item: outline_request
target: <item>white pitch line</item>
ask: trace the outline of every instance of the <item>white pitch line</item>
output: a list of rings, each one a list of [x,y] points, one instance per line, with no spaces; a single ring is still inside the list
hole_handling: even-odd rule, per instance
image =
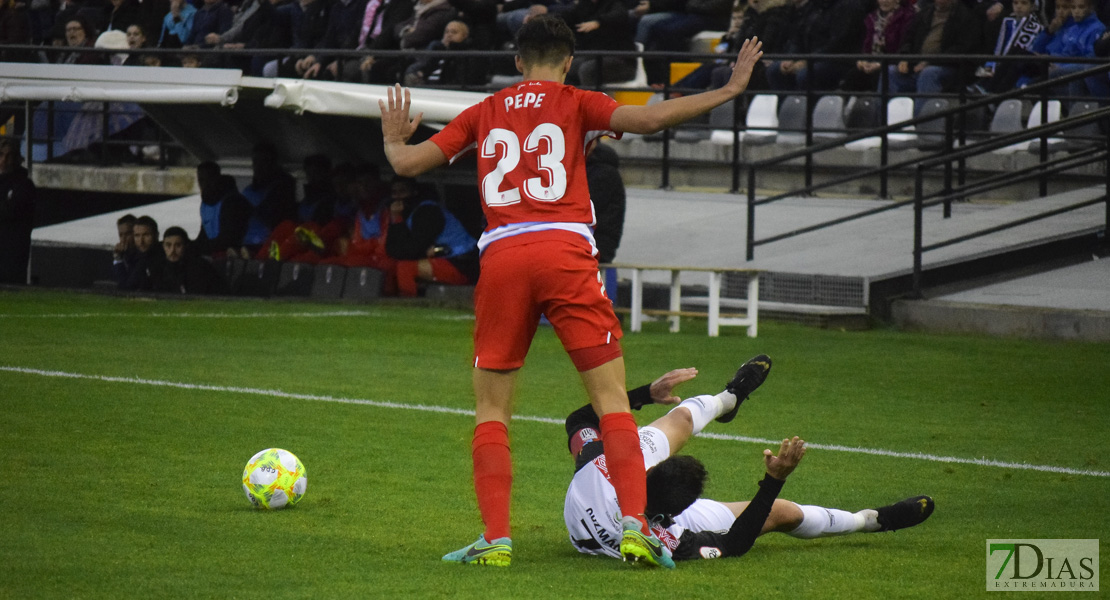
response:
[[[144,385],[202,391],[234,393],[291,399],[328,402],[469,416],[475,415],[473,410],[430,405],[402,403],[287,392],[281,390],[199,384],[129,377],[94,375],[11,366],[0,366],[0,372],[7,372],[49,377]],[[889,450],[807,442],[807,448],[946,463],[950,463],[1097,477],[1110,477],[1110,472],[994,460],[985,458],[977,459],[945,456],[916,452],[902,452]],[[778,444],[779,440],[703,432],[698,436],[710,439],[771,445]],[[522,415],[513,415],[514,420],[563,425],[564,420],[545,417]]]

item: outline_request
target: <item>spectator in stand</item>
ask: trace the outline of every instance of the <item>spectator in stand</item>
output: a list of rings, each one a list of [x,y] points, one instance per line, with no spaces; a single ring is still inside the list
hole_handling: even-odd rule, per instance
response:
[[[714,49],[716,53],[732,56],[737,54],[745,39],[759,38],[765,53],[785,52],[794,25],[794,4],[788,0],[752,0],[746,5],[738,5],[733,13],[729,30]],[[733,65],[731,61],[718,60],[710,63],[704,63],[684,78],[675,83],[675,88],[696,89],[715,89],[723,86],[731,75]],[[767,88],[764,63],[756,63],[747,90],[763,90]]]
[[[458,19],[467,25],[474,49],[481,50],[487,50],[495,48],[496,22],[498,11],[498,3],[494,0],[449,0],[451,4],[458,12]]]
[[[137,258],[137,253],[134,246],[133,228],[137,217],[130,213],[120,217],[117,221],[118,242],[113,246],[113,272],[118,285],[125,281]]]
[[[1018,56],[1031,55],[1033,44],[1044,28],[1043,20],[1036,0],[1013,0],[1013,13],[1003,19],[994,50],[995,56]],[[980,94],[993,94],[1000,93],[1013,89],[1022,77],[1036,78],[1037,72],[1036,65],[1024,62],[1004,61],[991,61],[976,71],[978,81],[967,87],[969,92]]]
[[[102,31],[125,31],[130,25],[141,22],[140,8],[137,0],[109,0],[104,7],[104,13],[101,21]]]
[[[185,0],[170,0],[170,10],[164,17],[157,47],[173,49],[183,47],[187,40],[191,40],[197,10],[193,5]]]
[[[126,33],[126,40],[128,48],[132,50],[136,50],[143,49],[148,47],[147,42],[148,39],[142,24],[134,23],[127,28]],[[147,58],[153,55],[146,55],[134,53],[129,53],[123,63],[124,66],[144,66],[148,63]]]
[[[221,33],[212,32],[206,35],[204,41],[212,47],[224,47],[229,44],[241,44],[245,41],[246,24],[260,9],[263,5],[268,4],[268,0],[244,0],[234,12],[231,26],[225,31]],[[244,46],[238,45],[239,49]]]
[[[912,3],[899,0],[878,0],[878,8],[866,16],[864,22],[865,35],[861,53],[876,55],[890,55],[897,54],[908,36],[916,13]],[[841,84],[841,89],[852,91],[865,91],[877,89],[879,82],[881,63],[874,60],[861,60],[856,62],[854,70],[849,70]]]
[[[32,43],[31,19],[27,10],[25,2],[13,0],[0,0],[0,45],[23,45]],[[0,50],[0,62],[29,62],[30,56],[25,52],[10,50]]]
[[[279,161],[276,146],[267,142],[259,142],[252,150],[252,181],[241,192],[252,208],[243,240],[242,256],[247,259],[256,252],[270,236],[273,229],[283,221],[296,219],[296,182],[292,176],[284,170]]]
[[[289,4],[281,10],[288,11],[288,21],[291,31],[292,49],[311,49],[316,47],[326,32],[331,6],[329,0],[300,0]],[[303,57],[287,57],[267,65],[266,76],[302,77],[310,64],[306,66]]]
[[[1001,29],[1003,17],[1012,13],[1012,0],[964,0],[982,25],[981,38],[981,46],[977,48],[976,53],[990,53],[992,46],[992,42],[997,39]]]
[[[161,264],[165,259],[162,247],[158,242],[158,225],[154,219],[144,215],[137,219],[133,227],[133,234],[136,257],[134,265],[126,274],[126,279],[118,281],[119,289],[134,291],[148,291],[153,289],[154,276],[161,268]]]
[[[982,29],[975,14],[957,0],[935,0],[933,5],[922,9],[916,16],[910,32],[901,49],[901,54],[974,54],[979,46]],[[926,61],[920,61],[912,64],[908,61],[901,61],[896,65],[890,65],[889,70],[890,91],[894,94],[903,94],[915,92],[919,95],[915,100],[915,115],[919,114],[929,95],[951,91],[960,84],[966,82],[969,69],[957,61],[932,64]]]
[[[400,49],[404,50],[419,49],[425,49],[430,44],[442,38],[446,25],[456,17],[456,12],[446,0],[417,0],[412,16],[400,24],[397,33]],[[400,59],[393,68],[398,71],[392,79],[397,82],[402,78],[405,70],[412,62],[407,59]]]
[[[393,50],[400,49],[400,39],[397,33],[401,25],[413,15],[415,3],[405,0],[368,0],[362,17],[357,50]],[[359,61],[351,61],[344,64],[343,81],[369,83],[394,83],[400,79],[399,64],[397,59],[388,58],[377,59],[372,54]]]
[[[787,48],[788,53],[824,55],[853,54],[859,51],[860,40],[864,39],[864,21],[866,10],[861,0],[810,0],[799,7],[797,18],[797,24]],[[770,89],[783,91],[806,90],[812,81],[812,88],[816,90],[835,90],[845,75],[855,67],[853,63],[842,61],[821,61],[810,64],[804,60],[772,62],[767,68],[766,75]],[[956,0],[941,0],[951,2]]]
[[[17,140],[12,139],[0,140],[0,284],[27,284],[29,257],[37,191],[26,170],[22,165],[23,161]]]
[[[83,0],[60,0],[52,16],[52,25],[45,37],[50,44],[56,46],[65,45],[65,34],[64,30],[65,24],[75,17],[83,8]]]
[[[385,294],[390,295],[396,294],[396,278],[392,275],[395,263],[386,253],[385,245],[390,216],[388,203],[383,202],[388,192],[380,178],[377,167],[369,164],[360,166],[351,190],[358,205],[358,209],[348,232],[337,241],[335,256],[321,260],[321,264],[337,264],[350,267],[371,267],[385,272]]]
[[[330,159],[325,155],[318,154],[305,157],[303,164],[306,180],[303,186],[303,193],[297,203],[296,219],[284,221],[275,227],[270,237],[257,252],[256,258],[262,260],[267,259],[314,263],[332,247],[335,241],[346,230],[334,219],[337,196],[332,180],[332,168]]]
[[[1034,43],[1034,52],[1057,57],[1095,57],[1095,44],[1107,29],[1094,12],[1094,0],[1072,0],[1070,18],[1057,27],[1058,19],[1054,19]],[[1100,74],[1071,82],[1064,88],[1059,89],[1057,93],[1073,96],[1094,96],[1100,98],[1110,97],[1110,85],[1105,74]],[[1051,63],[1049,67],[1049,78],[1055,78],[1076,73],[1096,65],[1088,63]]]
[[[252,208],[244,196],[238,192],[234,178],[222,174],[219,166],[216,162],[206,161],[197,166],[197,181],[201,196],[200,214],[201,220],[201,229],[194,244],[198,253],[207,256],[238,255],[237,249],[242,246]]]
[[[350,49],[357,48],[362,25],[360,18],[364,15],[368,0],[334,0],[331,6],[324,35],[315,47],[319,50]],[[304,78],[318,78],[336,80],[341,78],[341,62],[358,62],[353,59],[341,59],[319,54],[314,54],[305,57],[300,61]]]
[[[222,47],[230,49],[288,49],[293,45],[292,9],[295,0],[264,0],[245,23],[237,41],[223,43]],[[274,57],[259,53],[251,56],[242,63],[235,63],[245,72],[255,76],[262,76],[267,64],[273,62],[275,75],[277,62]]]
[[[632,52],[636,51],[626,7],[620,0],[576,0],[569,10],[560,15],[575,32],[576,51],[605,51]],[[582,87],[598,86],[604,83],[627,81],[635,77],[637,66],[636,59],[630,56],[624,57],[617,56],[587,57],[578,56],[572,62],[566,80],[567,84]]]
[[[100,48],[120,50],[130,49],[126,34],[122,31],[116,30],[102,32],[98,37],[94,45],[95,48]],[[107,55],[108,63],[114,66],[122,66],[130,53],[124,52]]]
[[[162,247],[165,259],[158,263],[158,268],[151,273],[152,290],[158,292],[189,294],[215,294],[226,293],[226,283],[210,262],[195,254],[186,231],[180,227],[174,226],[168,228],[163,236]]]
[[[728,29],[732,7],[732,0],[685,0],[685,4],[666,10],[657,10],[661,0],[642,0],[635,10],[642,15],[637,26],[635,41],[641,43],[646,51],[661,51],[684,52],[688,51],[691,39],[697,34],[703,31],[722,31]],[[650,85],[661,85],[670,75],[666,72],[667,61],[654,60],[650,61],[645,60],[645,67]]]
[[[405,297],[418,296],[418,282],[437,282],[452,285],[476,284],[478,276],[478,257],[477,240],[468,233],[458,218],[434,200],[422,198],[416,180],[396,176],[391,183],[390,223],[385,243],[388,256],[395,261],[396,284],[398,295]]]
[[[27,23],[29,27],[29,43],[35,45],[49,45],[55,10],[51,0],[30,0],[27,14],[28,18]],[[17,3],[12,0],[8,3],[16,7]]]
[[[224,0],[203,0],[203,5],[194,16],[193,27],[189,37],[184,40],[184,46],[194,48],[209,48],[213,46],[207,42],[207,36],[212,33],[221,34],[230,29],[234,16],[232,10]]]
[[[518,31],[525,22],[537,15],[550,13],[554,15],[561,16],[563,12],[572,8],[574,0],[510,0],[500,4],[496,17],[496,26],[499,39],[506,41],[514,40]]]
[[[90,20],[83,15],[76,15],[64,24],[65,45],[75,50],[69,52],[57,54],[57,64],[77,64],[82,65],[107,63],[107,55],[103,54],[81,51],[80,48],[90,48],[94,46],[97,33]]]
[[[407,68],[404,77],[404,85],[409,86],[439,85],[462,86],[484,85],[486,77],[482,59],[475,57],[466,57],[464,53],[475,48],[469,34],[469,27],[462,20],[453,20],[446,25],[442,40],[433,42],[426,48],[432,51],[451,52],[444,56],[427,56],[419,58]]]

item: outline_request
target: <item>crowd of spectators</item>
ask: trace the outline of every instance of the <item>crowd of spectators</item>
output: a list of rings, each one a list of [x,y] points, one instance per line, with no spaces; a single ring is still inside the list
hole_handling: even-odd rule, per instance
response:
[[[387,296],[416,297],[425,284],[474,285],[479,273],[477,238],[483,223],[472,223],[451,211],[433,189],[412,179],[396,176],[384,181],[376,165],[344,163],[335,166],[327,155],[308,155],[303,161],[303,177],[299,183],[277,163],[273,146],[261,142],[254,147],[253,174],[242,191],[234,178],[222,172],[218,162],[203,162],[196,167],[201,227],[192,238],[182,227],[169,227],[160,236],[158,223],[149,216],[124,215],[117,222],[118,238],[113,250],[113,273],[120,290],[204,294],[218,294],[232,291],[212,263],[219,261],[257,261],[372,268],[382,272],[382,293]],[[600,262],[612,262],[620,242],[624,219],[625,191],[614,150],[597,144],[587,158],[587,178],[598,219],[595,231]]]
[[[576,32],[578,49],[603,52],[643,50],[674,52],[678,61],[693,37],[702,32],[727,32],[717,49],[732,54],[744,38],[759,36],[766,54],[786,53],[831,56],[841,54],[995,54],[1001,56],[1039,54],[1066,58],[1104,56],[1110,53],[1110,37],[1104,24],[1110,19],[1110,0],[1011,0],[531,0],[18,0],[0,0],[0,44],[30,43],[64,46],[68,51],[42,55],[55,63],[90,64],[110,62],[109,55],[80,51],[94,45],[104,32],[126,32],[126,49],[181,48],[183,54],[142,57],[121,52],[121,64],[236,67],[250,74],[384,84],[403,82],[409,85],[483,85],[493,73],[515,74],[511,61],[466,56],[468,50],[512,49],[515,30],[534,15],[549,13],[562,17]],[[948,92],[965,86],[973,92],[999,92],[1045,77],[1037,64],[1001,61],[980,65],[956,61],[896,61],[887,74],[894,92]],[[784,92],[804,89],[861,91],[876,89],[880,77],[878,60],[767,60],[755,73],[750,88]],[[574,61],[568,83],[588,85],[632,80],[637,67],[634,58],[609,55]],[[1061,92],[1110,96],[1110,78],[1103,76],[1062,88]],[[666,60],[650,59],[644,61],[649,83],[659,88],[669,76]],[[710,64],[682,83],[707,88],[721,81],[712,71],[728,63]],[[188,50],[210,48],[268,50],[250,55],[195,55]],[[438,50],[450,53],[407,57],[381,55],[380,50]],[[1073,73],[1084,65],[1062,60],[1049,69],[1049,77]],[[359,56],[336,55],[336,50],[362,50]],[[11,52],[2,60],[27,60]],[[304,50],[298,54],[281,54],[284,49]]]
[[[886,55],[888,87],[893,94],[917,93],[925,96],[965,89],[972,94],[999,93],[1049,78],[1060,77],[1094,66],[1089,63],[1049,62],[1009,60],[992,61],[982,65],[963,60],[910,61],[897,59],[898,55],[968,55],[1076,57],[1105,57],[1110,55],[1110,33],[1104,23],[1110,20],[1110,0],[1057,0],[1045,6],[1038,0],[754,0],[734,8],[732,24],[716,51],[730,54],[744,38],[759,36],[765,53],[833,55],[844,54],[875,54],[876,60],[764,61],[763,69],[757,69],[748,89],[787,92],[811,89],[819,91],[877,91],[880,85],[881,55]],[[1057,95],[1110,97],[1110,76],[1104,73],[1058,87]],[[716,87],[722,84],[729,65],[725,60],[706,64],[677,84],[681,87]]]
[[[196,166],[201,227],[192,240],[184,229],[170,226],[159,241],[159,225],[149,216],[124,215],[117,223],[118,239],[113,255],[113,271],[120,290],[183,293],[227,293],[227,284],[212,266],[214,260],[251,260],[366,267],[382,271],[384,295],[417,296],[422,283],[475,284],[478,273],[478,253],[475,235],[425,187],[410,179],[397,178],[385,183],[374,165],[333,164],[326,155],[312,155],[304,158],[302,185],[280,166],[273,146],[264,142],[254,146],[252,177],[243,189],[213,161]]]

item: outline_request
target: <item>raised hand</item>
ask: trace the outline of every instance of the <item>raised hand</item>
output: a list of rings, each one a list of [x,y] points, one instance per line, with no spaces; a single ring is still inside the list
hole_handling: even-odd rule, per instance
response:
[[[756,36],[744,41],[736,59],[730,79],[726,86],[736,95],[742,93],[747,87],[755,64],[759,61],[763,54],[761,50],[762,43]]]
[[[396,84],[394,88],[387,88],[387,101],[378,100],[381,114],[383,137],[386,144],[400,143],[404,144],[416,131],[421,121],[423,113],[418,114],[410,122],[409,115],[411,100],[410,90],[401,88],[400,84]]]
[[[800,462],[806,451],[805,441],[796,436],[791,439],[783,439],[777,457],[769,448],[763,451],[767,474],[776,479],[785,480]]]
[[[673,388],[682,383],[690,380],[696,377],[698,373],[696,368],[684,368],[670,371],[654,381],[650,386],[650,394],[654,404],[673,405],[681,402],[682,398],[672,394]]]

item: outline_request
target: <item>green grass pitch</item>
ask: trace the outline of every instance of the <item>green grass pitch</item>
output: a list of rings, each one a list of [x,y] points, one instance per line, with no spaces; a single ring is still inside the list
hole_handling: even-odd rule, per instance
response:
[[[701,376],[679,388],[681,394],[717,393],[742,361],[760,352],[773,356],[774,372],[730,425],[711,424],[707,432],[770,439],[799,434],[814,445],[781,494],[798,502],[858,510],[925,492],[936,499],[937,511],[925,525],[901,532],[806,541],[770,534],[741,559],[681,564],[673,573],[636,569],[614,560],[578,555],[568,543],[562,521],[562,500],[572,469],[558,421],[586,400],[574,371],[552,332],[541,328],[520,378],[515,414],[544,418],[513,423],[515,564],[504,570],[441,564],[439,556],[473,540],[481,530],[470,479],[470,357],[472,320],[463,312],[405,306],[361,306],[255,301],[145,300],[23,290],[0,296],[0,597],[397,598],[964,598],[985,596],[985,540],[996,538],[1101,538],[1110,533],[1110,346],[903,333],[895,331],[841,332],[764,322],[756,340],[735,329],[707,339],[702,323],[688,323],[681,334],[666,333],[661,323],[623,339],[630,386],[646,383],[671,368],[697,366]],[[293,510],[252,511],[239,486],[242,467],[253,453],[275,445],[297,453],[308,469],[308,494]],[[725,500],[747,500],[761,475],[761,442],[698,438],[683,451],[703,459],[712,474],[707,496]],[[939,461],[935,457],[997,460],[1009,467]],[[827,445],[887,450],[892,457],[831,448]],[[649,406],[636,416],[643,424],[664,412]],[[1017,463],[1065,469],[1055,473],[1014,467]]]

